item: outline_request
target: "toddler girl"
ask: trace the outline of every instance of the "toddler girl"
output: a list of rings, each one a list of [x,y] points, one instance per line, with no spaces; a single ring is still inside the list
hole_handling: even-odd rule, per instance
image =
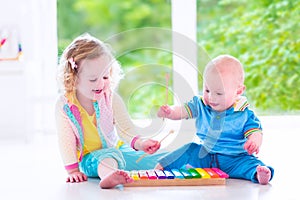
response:
[[[139,136],[135,136],[135,128],[126,110],[124,103],[114,90],[122,77],[120,65],[113,56],[107,45],[87,33],[76,38],[65,50],[60,60],[60,65],[58,78],[62,86],[63,93],[58,99],[56,105],[56,120],[59,146],[63,162],[68,174],[67,182],[79,182],[86,181],[88,177],[100,177],[100,187],[105,188],[112,188],[119,184],[125,184],[134,180],[123,170],[148,169],[153,169],[161,154],[150,155],[146,157],[140,162],[136,163],[136,160],[145,152],[149,154],[155,153],[160,147],[160,142],[151,139],[143,140]],[[130,146],[123,142],[128,142]]]

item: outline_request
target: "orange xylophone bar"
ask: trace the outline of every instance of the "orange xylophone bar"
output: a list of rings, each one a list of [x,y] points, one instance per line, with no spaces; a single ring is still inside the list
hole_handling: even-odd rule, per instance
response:
[[[226,178],[229,178],[228,174],[217,168],[190,168],[188,169],[183,169],[161,170],[144,170],[128,171],[129,175],[133,178],[134,182],[130,183],[124,184],[125,187],[143,187],[148,186],[146,187],[154,186],[152,187],[159,186],[190,186],[213,185],[225,185],[226,181]]]

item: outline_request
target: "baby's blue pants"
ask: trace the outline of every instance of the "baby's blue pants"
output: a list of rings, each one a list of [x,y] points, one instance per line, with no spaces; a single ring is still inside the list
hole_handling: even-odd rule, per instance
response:
[[[257,183],[258,181],[256,177],[256,168],[258,165],[265,166],[265,164],[254,156],[244,153],[237,155],[226,155],[217,153],[217,154],[208,153],[202,145],[194,143],[189,143],[174,151],[167,154],[157,161],[166,169],[179,169],[184,166],[188,164],[196,168],[208,168],[217,167],[219,168],[230,176],[230,178],[246,179],[251,181]],[[274,170],[272,167],[268,166],[272,173],[271,178],[272,179],[274,174]]]

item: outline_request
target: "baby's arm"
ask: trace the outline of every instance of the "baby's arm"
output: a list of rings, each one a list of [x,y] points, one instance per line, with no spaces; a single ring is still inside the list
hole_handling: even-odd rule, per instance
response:
[[[176,105],[171,106],[167,105],[162,105],[164,106],[161,106],[157,114],[158,117],[171,119],[174,120],[178,120],[186,118],[188,118],[188,114],[184,106],[174,106]]]
[[[247,137],[247,140],[244,146],[244,149],[249,153],[247,154],[252,155],[254,153],[258,154],[260,149],[260,147],[262,143],[262,132],[260,131],[258,131],[253,133]]]

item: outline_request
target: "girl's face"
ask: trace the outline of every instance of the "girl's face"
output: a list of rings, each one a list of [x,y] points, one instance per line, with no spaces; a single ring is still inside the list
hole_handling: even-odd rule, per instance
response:
[[[95,99],[99,99],[103,94],[105,90],[109,89],[110,77],[110,69],[111,71],[110,63],[110,59],[106,56],[101,56],[101,57],[90,59],[83,60],[79,67],[78,79],[77,80],[76,85],[76,89],[77,95],[80,95],[88,99],[94,100]]]
[[[210,106],[214,110],[219,112],[224,111],[231,107],[236,101],[238,96],[242,94],[244,87],[239,88],[235,82],[233,81],[234,77],[230,76],[229,74],[225,75],[220,75],[222,74],[212,72],[208,72],[205,77],[203,88],[203,96],[205,104]]]

